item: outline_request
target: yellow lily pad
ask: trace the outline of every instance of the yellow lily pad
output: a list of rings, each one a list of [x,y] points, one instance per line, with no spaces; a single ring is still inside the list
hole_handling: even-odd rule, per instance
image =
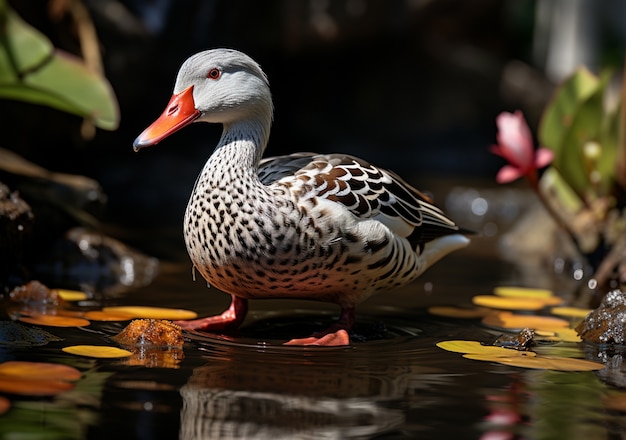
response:
[[[575,346],[559,344],[555,344],[553,345],[541,345],[534,347],[534,351],[540,356],[553,356],[571,358],[578,358],[583,359],[586,357],[579,347]]]
[[[64,289],[53,289],[57,294],[61,298],[66,301],[82,301],[88,299],[89,295],[87,293],[80,291]]]
[[[116,306],[114,307],[107,307],[103,308],[103,312],[122,314],[130,316],[132,318],[158,319],[167,320],[188,320],[197,318],[197,313],[188,310],[156,307],[140,306]]]
[[[100,310],[92,310],[84,313],[85,318],[95,321],[125,321],[133,319],[133,316],[131,315],[118,312],[108,312]]]
[[[503,286],[499,286],[494,288],[494,294],[498,296],[505,297],[517,297],[528,298],[545,299],[554,297],[552,290],[542,289],[529,288],[523,287]]]
[[[31,324],[38,325],[58,327],[82,327],[90,325],[90,321],[82,318],[54,315],[36,314],[29,316],[20,316],[19,321]]]
[[[492,312],[492,311],[486,308],[479,307],[469,308],[458,307],[450,306],[434,306],[429,308],[428,307],[428,312],[433,315],[450,318],[471,319],[477,318],[481,318]]]
[[[132,352],[117,347],[109,346],[81,345],[76,345],[62,348],[64,352],[76,355],[99,358],[119,358],[131,356]]]
[[[551,356],[521,356],[497,357],[481,354],[467,354],[462,356],[469,359],[495,362],[507,365],[525,368],[540,369],[563,371],[590,371],[603,369],[604,365],[596,362],[580,359]]]
[[[539,337],[545,338],[556,337],[557,335],[555,331],[551,330],[541,330],[535,329],[535,335]]]
[[[547,305],[545,298],[532,298],[510,297],[504,297],[493,295],[477,295],[472,298],[473,303],[476,305],[495,309],[508,310],[517,310],[534,311],[542,309]]]
[[[525,328],[531,328],[537,330],[554,331],[558,331],[569,326],[569,322],[560,318],[544,316],[515,314],[510,312],[503,312],[495,314],[490,314],[482,319],[482,324],[500,329],[519,330]]]
[[[468,354],[467,353],[488,355],[493,357],[500,356],[509,356],[514,355],[517,353],[526,353],[532,357],[536,354],[532,352],[523,352],[511,349],[501,347],[484,345],[477,341],[455,340],[451,340],[449,341],[443,341],[436,344],[436,346],[447,351]]]
[[[557,335],[562,341],[567,342],[582,342],[581,338],[578,334],[575,329],[568,328],[564,328],[557,331]]]
[[[567,307],[563,306],[561,307],[552,307],[550,310],[551,313],[558,316],[574,318],[585,318],[592,310],[590,309],[574,307]]]

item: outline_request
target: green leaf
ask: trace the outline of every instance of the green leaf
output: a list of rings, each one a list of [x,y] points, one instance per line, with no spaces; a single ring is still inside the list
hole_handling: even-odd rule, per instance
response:
[[[119,112],[115,96],[107,80],[86,67],[81,60],[71,55],[60,51],[56,51],[51,61],[24,78],[24,83],[39,91],[46,93],[50,99],[59,98],[67,104],[67,108],[73,108],[72,113],[92,119],[99,128],[110,130],[116,129],[119,123]]]
[[[99,128],[113,130],[119,126],[119,111],[116,98],[108,81],[101,75],[88,69],[80,59],[64,52],[56,50],[45,36],[22,20],[17,14],[2,2],[0,12],[0,98],[18,100],[40,105],[44,105],[89,119]]]
[[[11,8],[6,7],[2,16],[4,27],[0,29],[1,34],[0,55],[0,82],[5,83],[15,82],[20,75],[44,63],[52,55],[54,48],[50,41],[41,33],[37,30],[29,25],[16,14]]]
[[[606,114],[604,101],[606,88],[609,84],[610,74],[606,71],[599,79],[584,68],[580,68],[557,89],[551,102],[545,111],[540,125],[539,136],[541,144],[553,150],[555,154],[553,165],[558,171],[563,180],[576,192],[581,199],[589,201],[594,198],[606,195],[611,189],[615,176],[615,162],[618,143],[618,115],[614,112]]]
[[[571,126],[574,116],[582,102],[588,99],[598,87],[598,79],[586,69],[582,67],[562,83],[556,91],[549,104],[546,108],[542,117],[539,128],[538,136],[541,145],[551,149],[557,154],[563,146],[563,142],[567,132]]]
[[[584,197],[591,192],[597,196],[605,194],[614,173],[612,172],[608,175],[600,175],[597,165],[601,157],[608,156],[609,160],[614,159],[614,151],[601,143],[601,133],[604,117],[604,96],[606,87],[611,75],[605,74],[600,80],[594,92],[583,102],[579,106],[573,117],[572,123],[563,140],[563,144],[555,157],[554,166],[558,168],[564,178],[577,193]],[[597,159],[585,154],[585,149],[589,143],[595,143],[595,148],[599,148]],[[595,181],[592,177],[593,172],[597,176]]]

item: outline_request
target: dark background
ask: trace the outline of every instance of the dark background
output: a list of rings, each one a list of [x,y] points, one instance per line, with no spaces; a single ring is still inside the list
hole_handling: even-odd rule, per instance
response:
[[[419,187],[421,182],[434,177],[451,181],[474,178],[491,181],[502,161],[489,153],[489,145],[495,142],[495,117],[500,111],[522,109],[534,129],[557,78],[547,70],[548,58],[562,49],[552,43],[555,32],[570,29],[591,47],[580,47],[573,63],[584,62],[596,71],[603,66],[622,68],[624,48],[624,7],[617,1],[551,1],[547,2],[486,0],[305,0],[260,1],[254,0],[84,0],[98,33],[105,71],[118,97],[122,120],[117,132],[97,131],[95,137],[85,140],[80,133],[81,119],[47,108],[0,100],[4,146],[51,170],[87,175],[100,181],[108,197],[105,220],[135,228],[179,225],[195,179],[219,137],[221,127],[197,123],[154,147],[134,154],[132,140],[160,114],[169,99],[178,67],[189,55],[208,48],[229,47],[242,50],[257,60],[268,74],[275,102],[275,121],[266,155],[273,155],[299,151],[347,152],[398,172]],[[73,22],[67,16],[53,16],[50,11],[64,1],[21,0],[10,2],[23,18],[46,34],[58,48],[81,54]],[[553,17],[570,20],[555,26]]]

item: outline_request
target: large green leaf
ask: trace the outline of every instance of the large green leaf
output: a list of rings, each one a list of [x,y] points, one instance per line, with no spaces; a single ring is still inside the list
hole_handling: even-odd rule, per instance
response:
[[[19,72],[27,72],[32,69],[35,69],[51,56],[54,49],[53,45],[44,35],[21,19],[21,17],[11,9],[7,8],[3,18],[5,23],[2,48],[3,55],[11,58],[11,67]],[[17,71],[10,74],[16,75]]]
[[[538,135],[539,139],[541,145],[551,149],[558,155],[559,151],[563,146],[563,141],[567,132],[571,126],[574,116],[582,102],[588,99],[598,87],[598,79],[583,67],[577,71],[560,85],[545,110],[540,123]]]
[[[97,126],[104,129],[113,130],[117,128],[119,121],[119,113],[116,99],[111,87],[107,80],[84,66],[81,60],[67,53],[56,51],[52,59],[42,67],[24,77],[24,84],[47,95],[51,99],[58,98],[66,103],[68,108],[72,107],[76,110],[76,114],[92,119]]]
[[[541,143],[555,152],[553,165],[572,189],[581,197],[588,200],[598,196],[604,196],[609,192],[615,176],[615,160],[618,138],[616,114],[612,113],[606,114],[604,105],[605,91],[611,76],[607,73],[598,78],[582,67],[558,88],[542,119],[539,135]]]
[[[109,130],[115,130],[119,124],[119,111],[116,98],[108,81],[101,75],[91,70],[78,58],[54,49],[52,45],[44,35],[26,23],[2,1],[0,0],[0,99],[13,99],[48,106],[92,120],[97,127]]]
[[[554,166],[558,168],[565,179],[575,191],[584,196],[599,195],[607,190],[608,182],[613,178],[613,173],[604,176],[600,175],[597,165],[602,156],[614,156],[614,151],[601,143],[601,137],[604,115],[604,98],[605,90],[610,75],[604,75],[593,92],[586,100],[582,101],[573,115],[570,127],[565,133],[562,145],[556,154]],[[593,154],[587,154],[592,149],[598,151]]]

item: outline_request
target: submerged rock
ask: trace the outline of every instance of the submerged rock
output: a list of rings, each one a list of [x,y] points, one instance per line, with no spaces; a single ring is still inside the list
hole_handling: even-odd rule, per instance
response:
[[[616,344],[621,345],[625,344],[626,338],[626,294],[620,290],[616,289],[606,294],[598,308],[588,314],[586,318],[576,327],[576,331],[584,341],[602,344]]]

